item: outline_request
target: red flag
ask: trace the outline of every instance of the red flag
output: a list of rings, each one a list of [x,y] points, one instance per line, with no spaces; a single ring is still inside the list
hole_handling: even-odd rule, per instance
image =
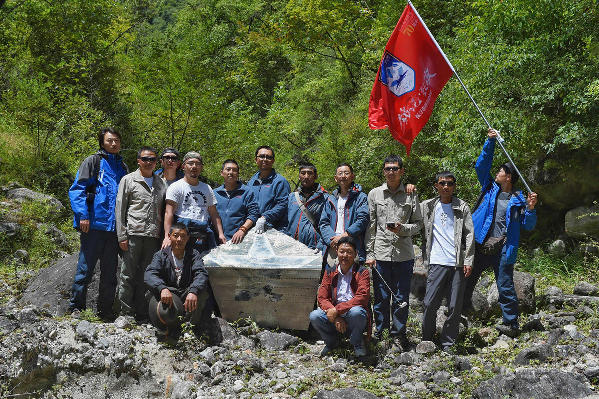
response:
[[[453,73],[450,65],[414,8],[408,2],[386,46],[372,90],[369,105],[369,128],[374,129],[381,129],[388,127],[394,138],[405,146],[408,156],[413,141],[430,117],[437,97]]]

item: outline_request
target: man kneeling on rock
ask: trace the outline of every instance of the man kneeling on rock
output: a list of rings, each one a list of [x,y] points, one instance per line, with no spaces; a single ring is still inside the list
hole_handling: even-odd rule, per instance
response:
[[[310,322],[326,343],[321,353],[322,357],[338,346],[338,333],[349,335],[350,342],[354,348],[356,357],[362,357],[367,355],[362,336],[363,332],[369,323],[368,309],[370,297],[370,279],[368,269],[359,265],[355,260],[357,253],[356,243],[352,237],[344,236],[337,241],[337,251],[338,261],[335,266],[327,266],[318,293],[318,308],[310,313]]]
[[[209,317],[212,309],[206,306],[208,295],[208,274],[205,268],[199,252],[192,248],[185,248],[190,236],[185,224],[175,223],[170,227],[169,236],[171,245],[155,253],[150,264],[145,271],[144,280],[148,289],[149,313],[152,324],[163,334],[167,336],[177,336],[180,330],[182,320],[189,320],[193,326],[195,333],[199,332],[200,328]]]

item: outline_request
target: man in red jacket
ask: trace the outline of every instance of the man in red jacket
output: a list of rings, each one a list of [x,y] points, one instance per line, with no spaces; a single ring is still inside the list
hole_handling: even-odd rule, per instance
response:
[[[348,335],[351,343],[354,348],[356,357],[362,357],[366,355],[366,350],[361,336],[368,323],[368,314],[367,310],[370,297],[370,279],[368,269],[359,265],[355,260],[357,253],[356,244],[353,238],[349,236],[344,236],[338,240],[337,253],[338,261],[336,265],[327,267],[318,291],[318,308],[310,313],[310,320],[313,326],[318,332],[325,342],[325,346],[321,352],[322,357],[338,346],[338,333]]]

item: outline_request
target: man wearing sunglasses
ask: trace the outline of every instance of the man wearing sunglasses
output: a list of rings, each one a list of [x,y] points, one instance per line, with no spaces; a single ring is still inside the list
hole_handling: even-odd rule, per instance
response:
[[[499,303],[502,311],[503,321],[495,326],[500,333],[513,337],[519,335],[518,310],[518,302],[513,279],[514,265],[517,255],[521,229],[532,230],[536,223],[536,212],[537,194],[531,191],[526,198],[521,193],[513,189],[519,177],[513,165],[509,162],[501,165],[494,178],[490,175],[497,136],[497,130],[489,128],[488,137],[475,165],[477,176],[482,187],[481,193],[472,214],[475,231],[476,248],[472,273],[467,280],[465,292],[465,305],[470,307],[474,288],[483,271],[489,267],[493,268],[499,295]]]
[[[275,158],[274,150],[269,146],[261,146],[256,150],[255,157],[255,161],[259,170],[248,180],[248,185],[254,189],[258,201],[261,217],[256,221],[255,231],[259,234],[264,232],[267,226],[275,228],[280,231],[284,230],[287,225],[287,201],[290,190],[290,186],[287,180],[273,169]]]
[[[411,237],[419,232],[422,226],[422,218],[417,193],[408,193],[401,180],[405,171],[400,156],[390,155],[383,161],[383,172],[386,182],[368,193],[369,216],[370,220],[366,235],[366,265],[377,268],[373,273],[374,307],[375,322],[377,329],[375,336],[380,339],[384,330],[390,330],[390,306],[392,313],[392,323],[390,334],[393,338],[398,338],[402,347],[407,349],[410,345],[406,333],[406,327],[410,289],[415,256]],[[391,301],[390,288],[394,297]]]
[[[431,341],[436,331],[436,323],[437,311],[444,297],[448,297],[448,307],[449,315],[443,326],[440,338],[441,348],[448,352],[456,340],[458,334],[466,277],[470,276],[474,255],[474,229],[470,210],[467,204],[453,195],[456,181],[454,174],[448,171],[443,171],[436,175],[434,186],[439,196],[422,202],[421,209],[423,218],[425,246],[424,258],[428,263],[428,273],[426,291],[424,302],[425,307],[422,326],[422,341]]]
[[[181,163],[180,154],[175,148],[169,147],[162,150],[161,161],[162,168],[157,170],[155,173],[160,177],[161,177],[166,184],[167,188],[171,184],[180,179],[184,177],[184,172],[180,169]]]
[[[138,169],[123,178],[119,186],[115,211],[116,215],[116,229],[123,262],[121,271],[118,295],[121,307],[121,314],[135,317],[138,322],[147,322],[148,310],[145,298],[144,273],[147,266],[151,261],[154,253],[159,249],[161,233],[166,185],[160,177],[153,173],[157,162],[157,151],[151,147],[144,146],[138,152],[137,157]]]

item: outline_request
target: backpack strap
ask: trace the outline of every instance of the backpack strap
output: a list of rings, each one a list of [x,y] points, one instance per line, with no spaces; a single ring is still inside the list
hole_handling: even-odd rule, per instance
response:
[[[309,212],[305,205],[301,200],[300,195],[298,191],[294,192],[296,200],[300,208],[310,222],[312,224],[316,231],[319,231],[318,226],[313,215]]]

